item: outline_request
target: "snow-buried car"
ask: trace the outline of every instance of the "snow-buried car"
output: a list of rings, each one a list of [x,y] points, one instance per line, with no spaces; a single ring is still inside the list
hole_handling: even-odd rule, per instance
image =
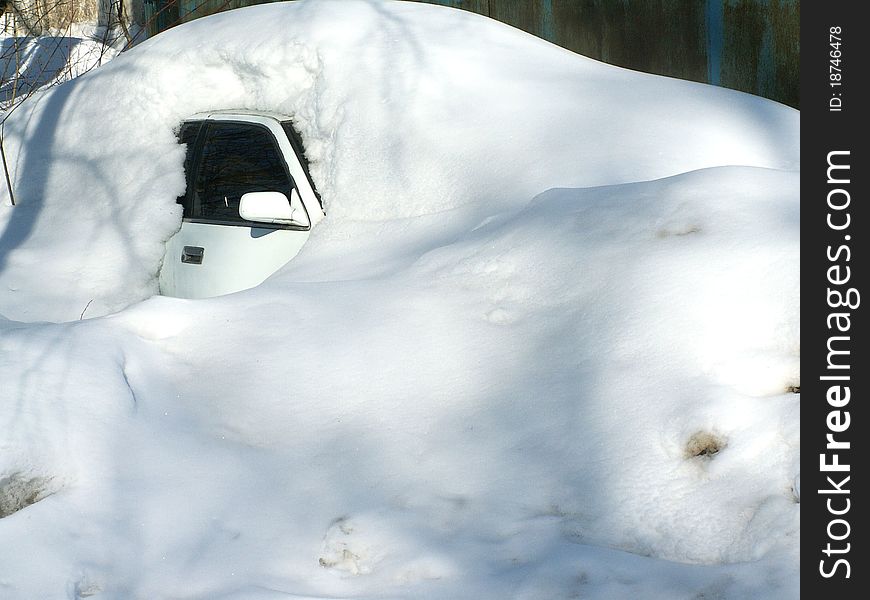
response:
[[[307,281],[331,276],[335,268],[351,268],[354,279],[390,267],[393,248],[425,250],[416,241],[446,241],[498,212],[520,210],[539,194],[554,187],[578,189],[658,179],[700,169],[729,165],[795,170],[799,164],[799,112],[776,103],[734,91],[620,69],[568,52],[503,24],[465,12],[417,3],[326,1],[263,5],[198,19],[155,36],[89,73],[32,97],[4,119],[3,142],[16,207],[5,185],[0,185],[0,313],[17,320],[71,320],[109,314],[159,293],[160,270],[166,259],[179,261],[182,249],[166,255],[166,244],[182,227],[182,210],[174,200],[185,193],[184,148],[177,140],[178,126],[193,115],[221,109],[242,109],[290,116],[304,146],[311,174],[329,217],[311,233],[332,248],[351,237],[348,227],[369,222],[368,248],[341,259],[328,248],[305,245],[290,270],[312,252],[331,261],[305,274]],[[407,239],[383,235],[376,224],[405,218]],[[305,180],[294,176],[310,218],[316,220],[319,210],[302,191]],[[213,261],[218,246],[204,248],[204,264]]]
[[[184,208],[181,229],[168,242],[159,278],[161,294],[189,298],[216,296],[256,286],[295,256],[307,239],[312,225],[322,217],[322,208],[311,179],[301,140],[289,116],[249,111],[222,111],[195,115],[184,122],[179,131],[179,141],[186,146],[185,171],[186,193],[177,200]]]

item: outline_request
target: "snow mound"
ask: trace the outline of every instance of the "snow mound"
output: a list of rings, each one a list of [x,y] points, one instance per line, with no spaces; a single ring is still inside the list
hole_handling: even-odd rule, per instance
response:
[[[216,15],[165,32],[90,73],[28,101],[6,123],[5,136],[17,207],[0,212],[0,283],[4,315],[21,320],[73,320],[91,300],[88,317],[108,313],[154,294],[165,240],[179,227],[180,214],[174,198],[183,191],[183,151],[172,133],[183,119],[198,112],[221,108],[263,109],[292,115],[304,139],[314,177],[332,221],[401,219],[474,206],[520,207],[550,187],[587,187],[653,179],[711,166],[731,165],[794,168],[798,165],[798,112],[775,103],[732,91],[627,71],[580,57],[501,24],[465,12],[415,4],[329,1],[257,7]],[[29,290],[40,291],[39,308],[27,301]]]
[[[799,384],[799,257],[798,112],[739,93],[617,69],[572,54],[499,24],[458,11],[409,3],[301,2],[244,9],[180,26],[23,106],[6,127],[19,204],[5,209],[0,245],[0,311],[0,330],[0,480],[20,472],[44,478],[54,492],[0,520],[0,582],[15,597],[366,598],[794,598],[798,593]],[[180,224],[174,197],[183,190],[182,157],[172,130],[186,115],[217,107],[269,109],[295,116],[328,212],[299,256],[257,289],[204,301],[151,297],[164,241]]]

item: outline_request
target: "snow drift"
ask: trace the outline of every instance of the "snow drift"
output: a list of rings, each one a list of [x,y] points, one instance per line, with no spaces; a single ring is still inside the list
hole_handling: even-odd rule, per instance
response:
[[[0,521],[0,580],[13,596],[257,598],[287,597],[448,598],[793,598],[797,593],[799,509],[792,487],[799,465],[798,374],[798,112],[732,91],[626,71],[585,59],[492,21],[462,12],[412,3],[302,2],[233,11],[178,27],[23,105],[5,127],[17,205],[3,207],[0,245],[0,373],[0,498],[29,497]],[[172,131],[187,115],[215,108],[264,109],[294,116],[328,212],[299,256],[264,284],[247,292],[201,301],[153,297],[164,242],[179,227],[183,152]]]

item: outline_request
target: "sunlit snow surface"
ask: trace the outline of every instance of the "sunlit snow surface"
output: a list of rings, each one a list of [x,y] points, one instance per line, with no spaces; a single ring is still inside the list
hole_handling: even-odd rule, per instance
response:
[[[799,463],[799,387],[798,113],[781,105],[726,90],[626,71],[588,60],[481,17],[426,5],[364,2],[307,2],[245,9],[174,28],[85,76],[29,100],[7,123],[5,132],[18,206],[0,209],[0,478],[0,586],[0,598],[400,598],[791,599],[798,595],[799,505],[792,490]],[[208,301],[152,297],[164,241],[178,228],[183,154],[172,131],[188,115],[213,108],[255,108],[294,115],[328,212],[297,259],[257,289]]]

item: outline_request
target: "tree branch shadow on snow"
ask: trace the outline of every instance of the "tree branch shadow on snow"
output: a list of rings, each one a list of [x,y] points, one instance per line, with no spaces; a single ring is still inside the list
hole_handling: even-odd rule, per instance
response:
[[[58,124],[63,115],[64,108],[68,103],[73,91],[69,85],[47,94],[41,94],[31,101],[36,102],[45,102],[45,110],[29,138],[38,140],[46,146],[39,148],[44,156],[38,156],[37,149],[29,150],[23,163],[18,167],[18,161],[10,167],[14,174],[13,181],[28,181],[32,191],[28,194],[30,201],[15,206],[11,211],[6,227],[0,236],[0,274],[5,268],[9,253],[28,239],[39,217],[49,174],[49,164],[52,159],[51,149]]]
[[[6,269],[10,254],[29,239],[40,218],[49,190],[54,187],[54,210],[60,209],[56,190],[57,182],[50,183],[50,179],[63,168],[81,173],[83,177],[101,188],[103,198],[119,199],[108,206],[93,206],[94,215],[106,217],[89,220],[97,226],[89,230],[90,237],[79,242],[80,265],[95,258],[89,251],[94,241],[108,230],[115,230],[117,254],[105,258],[114,262],[125,261],[131,265],[143,262],[132,241],[142,233],[131,229],[123,212],[125,208],[120,199],[133,192],[123,187],[125,183],[118,180],[108,165],[82,151],[58,148],[57,133],[64,118],[75,118],[80,86],[92,85],[102,74],[97,72],[85,77],[72,80],[44,92],[40,92],[25,101],[33,111],[27,115],[19,108],[17,117],[25,122],[19,124],[18,148],[10,162],[17,202],[15,206],[8,208],[9,218],[0,236],[0,274]],[[72,219],[79,207],[88,203],[90,197],[66,197]],[[100,132],[93,132],[94,139],[99,139]]]
[[[16,96],[26,96],[37,88],[54,80],[69,64],[70,58],[81,43],[82,39],[56,36],[44,36],[26,45],[27,38],[5,38],[0,41],[0,63],[6,70],[0,74],[0,103],[10,100],[14,87]],[[25,64],[24,70],[16,72],[17,64]],[[26,44],[25,50],[21,51],[20,47]]]

